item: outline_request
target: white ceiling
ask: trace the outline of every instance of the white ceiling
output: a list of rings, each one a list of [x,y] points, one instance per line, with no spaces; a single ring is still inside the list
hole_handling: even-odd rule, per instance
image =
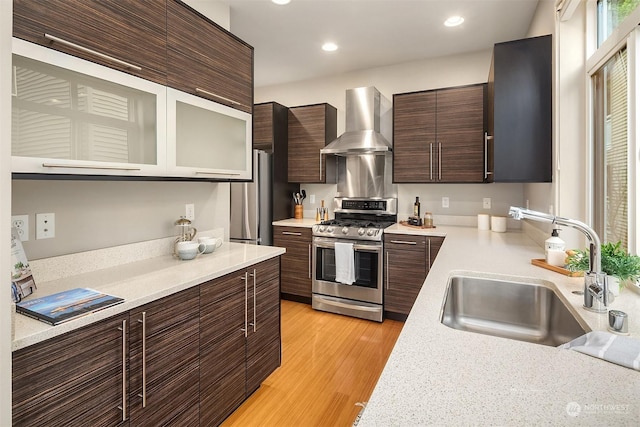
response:
[[[270,0],[226,0],[230,7],[230,30],[255,48],[255,83],[257,87],[308,79],[429,58],[491,49],[494,43],[526,37],[538,0],[291,0],[290,4],[283,6],[274,5]],[[450,15],[462,15],[466,20],[460,27],[448,28],[442,24]],[[320,50],[324,41],[332,41],[340,45],[337,51],[329,53]]]

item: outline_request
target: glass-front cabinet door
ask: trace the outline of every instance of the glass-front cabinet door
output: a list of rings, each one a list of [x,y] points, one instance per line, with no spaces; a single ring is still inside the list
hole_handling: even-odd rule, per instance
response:
[[[176,119],[167,121],[167,136],[168,146],[167,157],[169,174],[174,174],[185,177],[238,180],[252,178],[252,160],[251,155],[252,139],[252,115],[203,98],[167,87],[167,115]]]
[[[163,175],[166,167],[166,88],[161,85],[81,59],[14,38],[13,44],[12,115],[12,172],[17,173],[146,176]]]

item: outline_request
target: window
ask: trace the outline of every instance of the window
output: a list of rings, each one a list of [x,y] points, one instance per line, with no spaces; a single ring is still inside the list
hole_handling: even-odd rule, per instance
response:
[[[601,68],[593,75],[594,95],[594,179],[595,186],[594,205],[594,225],[603,242],[622,242],[623,247],[628,248],[628,155],[628,82],[627,49],[624,48],[618,52]]]
[[[604,41],[610,36],[615,28],[640,4],[640,0],[597,0],[597,46],[601,46]]]

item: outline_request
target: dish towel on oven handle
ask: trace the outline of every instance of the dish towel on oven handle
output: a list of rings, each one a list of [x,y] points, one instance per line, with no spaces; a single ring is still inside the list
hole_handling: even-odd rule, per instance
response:
[[[351,285],[355,282],[355,267],[353,243],[336,242],[334,250],[335,254],[336,276],[335,280],[340,283]]]

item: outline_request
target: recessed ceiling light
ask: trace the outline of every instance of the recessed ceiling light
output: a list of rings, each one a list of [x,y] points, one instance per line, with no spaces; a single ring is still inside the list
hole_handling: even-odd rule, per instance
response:
[[[327,42],[322,45],[322,49],[325,51],[330,52],[336,51],[338,48],[338,47],[335,43],[331,42]]]
[[[289,1],[291,0],[272,0],[272,2],[278,5],[285,5],[291,2]]]
[[[453,16],[444,21],[444,25],[448,27],[454,27],[460,25],[464,22],[464,18],[460,16]]]

